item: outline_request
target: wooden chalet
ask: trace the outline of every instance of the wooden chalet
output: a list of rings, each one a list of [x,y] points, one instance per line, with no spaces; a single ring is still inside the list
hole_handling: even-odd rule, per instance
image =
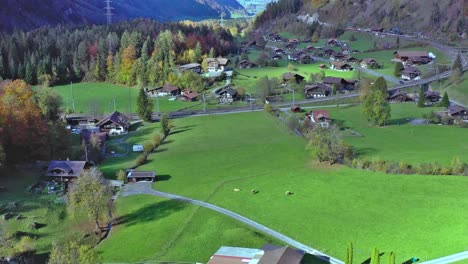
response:
[[[70,161],[66,160],[66,161],[55,160],[50,162],[45,174],[45,176],[49,179],[57,180],[62,181],[67,181],[75,179],[81,176],[82,173],[86,166],[86,161]]]
[[[333,56],[336,52],[332,49],[325,49],[324,48],[323,53],[328,56]]]
[[[239,62],[239,68],[253,68],[258,66],[254,63],[247,60],[243,60]]]
[[[333,53],[330,57],[331,60],[334,61],[344,61],[345,57],[346,57],[343,53],[339,52],[335,52],[337,53]]]
[[[258,262],[253,262],[251,263],[264,264],[300,264],[304,256],[304,252],[302,251],[295,250],[289,247],[278,247],[278,248],[267,250],[269,249],[263,248],[264,252],[263,256],[260,258]]]
[[[327,40],[327,45],[330,46],[337,46],[339,42],[336,38],[331,38]]]
[[[219,102],[222,103],[231,103],[236,100],[238,99],[238,94],[236,90],[230,87],[226,87],[228,88],[223,88],[222,90],[218,92],[219,98]]]
[[[279,55],[280,55],[284,54],[284,50],[280,48],[276,48],[273,50],[274,54]]]
[[[181,100],[184,101],[188,102],[192,101],[196,101],[199,95],[197,92],[188,89],[184,89],[181,93],[182,97]]]
[[[424,94],[425,97],[428,102],[432,103],[439,102],[441,98],[440,93],[436,91],[426,91]]]
[[[319,68],[324,69],[328,69],[328,66],[324,64],[319,64]]]
[[[446,112],[450,117],[464,121],[468,121],[468,109],[465,108],[459,105],[453,105],[455,106],[451,106],[447,107]]]
[[[360,64],[361,68],[378,68],[379,66],[379,65],[376,59],[372,58],[364,58],[364,59],[360,61]]]
[[[95,125],[99,128],[100,132],[105,132],[110,135],[118,135],[127,133],[130,125],[128,117],[124,115],[117,111],[115,111],[106,117],[98,123]]]
[[[289,43],[285,45],[285,48],[289,50],[296,49],[298,45],[298,43],[294,42],[293,43],[289,42]]]
[[[166,95],[175,96],[179,94],[180,94],[180,88],[176,86],[168,84],[163,85],[165,86],[154,88],[145,88],[146,93],[149,97],[162,96],[168,96]]]
[[[396,59],[401,61],[406,64],[426,64],[430,62],[431,62],[432,58],[429,57],[429,53],[426,51],[396,51],[395,53],[394,51],[395,59]]]
[[[335,77],[326,77],[323,79],[323,83],[333,87],[333,85],[337,85],[339,88],[340,92],[342,92],[344,90],[352,90],[356,87],[355,86],[356,81],[347,80],[343,78]]]
[[[311,58],[312,57],[306,54],[301,54],[303,55],[299,56],[297,61],[302,64],[310,64],[314,62],[315,61]]]
[[[338,71],[352,71],[353,69],[351,65],[347,63],[339,61],[332,61],[331,64],[331,69]]]
[[[283,40],[281,36],[277,33],[272,33],[268,35],[268,37],[271,41],[278,42],[282,41]]]
[[[402,79],[411,80],[420,79],[421,71],[416,67],[412,66],[408,66],[404,68],[401,73],[401,77]]]
[[[328,110],[314,110],[306,114],[306,118],[309,118],[311,121],[313,125],[319,125],[322,127],[329,127],[331,120],[330,115]]]
[[[143,171],[129,170],[127,173],[127,178],[128,182],[148,181],[154,182],[156,175],[156,173],[152,171]]]
[[[270,58],[273,60],[277,60],[282,59],[282,56],[277,54],[274,55]]]
[[[398,88],[398,90],[391,91],[389,94],[388,101],[393,102],[403,103],[404,102],[414,102],[414,98],[407,94],[408,93],[401,92]]]
[[[359,62],[359,59],[356,58],[352,56],[348,56],[348,55],[344,57],[344,61],[348,63],[355,63]]]
[[[282,78],[284,83],[290,82],[292,80],[296,80],[294,81],[298,84],[302,82],[305,78],[306,77],[301,76],[301,75],[289,72],[284,74],[283,74]]]
[[[224,71],[225,67],[229,61],[229,59],[220,57],[216,58],[208,58],[204,59],[203,63],[206,63],[208,72],[213,72]]]
[[[315,47],[311,45],[308,45],[306,48],[307,51],[311,52],[315,50]]]
[[[291,111],[295,113],[298,113],[302,111],[302,110],[299,106],[295,105],[294,105],[292,106],[291,107]]]
[[[307,99],[314,98],[318,98],[325,97],[330,95],[332,91],[332,87],[329,85],[322,83],[314,83],[316,84],[305,85],[304,92],[305,96]]]

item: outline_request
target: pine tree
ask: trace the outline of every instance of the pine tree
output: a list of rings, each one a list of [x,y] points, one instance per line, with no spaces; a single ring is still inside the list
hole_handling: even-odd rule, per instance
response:
[[[425,93],[423,89],[420,89],[419,93],[417,106],[420,107],[425,107],[426,100],[425,95]]]
[[[138,115],[142,120],[147,121],[151,121],[151,117],[153,108],[153,104],[151,100],[148,97],[146,93],[143,88],[141,88],[137,99],[137,111]]]
[[[457,69],[462,70],[463,66],[462,68],[461,56],[462,55],[458,54],[452,66],[452,70],[453,70]]]
[[[202,57],[202,51],[200,42],[197,42],[194,52],[194,58],[196,62],[200,62]]]
[[[398,76],[397,77],[401,76],[401,72],[404,70],[404,66],[403,63],[399,62],[398,61],[395,65],[394,72],[394,76]]]
[[[352,264],[353,262],[353,246],[352,242],[349,242],[347,250],[347,256],[346,254],[345,264]]]
[[[26,64],[25,73],[25,82],[29,84],[33,84],[34,83],[34,79],[33,70],[30,63],[29,62]]]
[[[209,58],[214,58],[216,55],[214,48],[212,47],[209,52],[208,57]]]
[[[447,107],[450,106],[450,102],[447,92],[444,92],[440,105],[443,107]]]

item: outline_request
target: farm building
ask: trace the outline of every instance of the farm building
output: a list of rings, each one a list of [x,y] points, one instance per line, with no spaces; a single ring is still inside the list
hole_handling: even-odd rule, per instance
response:
[[[398,89],[398,90],[391,91],[389,96],[388,99],[391,102],[400,102],[398,103],[407,102],[414,102],[414,98],[407,94],[402,92]]]
[[[253,68],[257,66],[256,64],[247,60],[243,60],[239,62],[239,68]]]
[[[348,63],[357,63],[359,60],[357,58],[350,56],[346,56],[342,59]]]
[[[331,66],[330,68],[337,71],[352,71],[353,69],[351,65],[350,64],[339,61],[333,61],[331,62]]]
[[[146,92],[149,97],[161,96],[165,96],[169,95],[174,96],[178,95],[180,92],[180,88],[176,86],[168,84],[163,85],[165,86],[150,89],[146,88]]]
[[[425,97],[428,102],[432,103],[439,102],[441,98],[440,93],[436,91],[426,91],[424,94]]]
[[[406,64],[426,64],[430,62],[431,62],[432,58],[428,52],[426,51],[397,51],[393,54],[395,55],[395,59],[399,60]]]
[[[218,94],[220,97],[219,101],[221,102],[219,103],[231,103],[236,100],[237,100],[237,92],[236,90],[229,87],[227,87],[218,92]]]
[[[258,264],[300,264],[302,259],[304,255],[304,252],[293,249],[289,247],[280,247],[272,245],[266,245],[262,247],[264,254],[259,260]]]
[[[330,115],[328,110],[314,110],[306,114],[306,117],[310,119],[313,124],[317,124],[321,126],[322,127],[329,127],[331,120]]]
[[[99,129],[101,132],[105,132],[110,135],[117,135],[124,134],[128,133],[129,123],[129,118],[117,111],[115,111],[106,117],[98,123],[96,125]]]
[[[152,171],[140,171],[130,170],[128,171],[127,172],[127,178],[128,182],[149,181],[154,181],[156,176],[156,173]]]
[[[298,57],[297,61],[302,64],[309,64],[314,62],[312,58],[308,55],[306,54],[302,54],[302,55]]]
[[[332,54],[330,58],[330,60],[335,61],[343,61],[345,59],[345,55],[343,53],[339,52]]]
[[[294,79],[297,84],[301,83],[304,79],[304,77],[298,74],[293,73],[289,72],[284,74],[283,73],[282,79],[283,77],[283,82],[286,83]]]
[[[56,180],[64,181],[68,181],[79,177],[82,173],[86,166],[86,161],[62,161],[56,160],[50,162],[45,175],[48,178]]]
[[[280,55],[284,54],[284,53],[283,49],[279,48],[275,48],[274,51],[274,52],[276,55]]]
[[[267,244],[260,249],[232,247],[223,246],[216,251],[216,253],[211,256],[207,264],[300,264],[305,252],[299,250],[295,250],[289,247],[283,247]]]
[[[183,65],[182,65],[178,67],[178,69],[180,72],[191,71],[195,73],[200,74],[202,73],[202,69],[201,64],[197,63],[191,63]]]
[[[323,83],[333,87],[333,85],[337,84],[341,93],[344,90],[353,90],[355,87],[355,81],[352,81],[337,77],[326,77],[323,79]]]
[[[196,100],[199,95],[197,92],[188,89],[184,89],[181,93],[182,97],[182,101],[186,101],[187,102],[192,101],[196,101]]]
[[[276,54],[272,56],[271,59],[276,60],[282,59],[282,56],[277,54]]]
[[[318,98],[325,97],[330,95],[332,91],[332,87],[323,83],[315,83],[317,84],[305,85],[304,92],[305,96],[307,99],[312,98]]]
[[[455,106],[451,106],[447,107],[446,112],[448,115],[454,118],[459,118],[464,121],[468,121],[468,109],[458,105],[453,105]]]

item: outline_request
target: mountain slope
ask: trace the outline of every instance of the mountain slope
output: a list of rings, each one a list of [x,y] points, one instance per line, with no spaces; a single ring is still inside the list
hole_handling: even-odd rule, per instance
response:
[[[61,23],[66,24],[98,24],[106,22],[104,6],[105,6],[104,0],[0,0],[0,5],[7,8],[0,9],[0,30],[10,30],[14,28],[29,29],[47,25],[53,25]],[[175,21],[187,19],[196,20],[219,17],[219,14],[223,12],[228,15],[233,11],[238,11],[245,12],[245,9],[235,0],[113,0],[112,5],[114,14],[113,21],[119,21],[142,17],[155,19],[162,22],[171,21]]]
[[[404,31],[432,33],[437,34],[441,33],[448,34],[460,33],[466,29],[466,18],[462,15],[467,12],[467,7],[463,5],[464,0],[452,0],[448,1],[430,0],[323,0],[301,0],[300,9],[287,13],[289,15],[314,17],[314,21],[324,22],[331,25],[351,25],[368,28],[377,27],[391,28],[392,27],[399,27]],[[284,15],[284,7],[292,6],[296,0],[281,0],[276,4],[270,5],[262,15],[258,24],[262,24],[266,25],[278,16],[278,14]]]

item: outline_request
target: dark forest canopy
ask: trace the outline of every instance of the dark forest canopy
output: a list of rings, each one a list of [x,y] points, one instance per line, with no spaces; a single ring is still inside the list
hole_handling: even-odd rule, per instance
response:
[[[168,23],[164,24],[148,19],[139,19],[134,21],[117,23],[110,26],[90,26],[71,28],[60,26],[52,28],[41,28],[30,32],[20,31],[0,35],[0,78],[5,79],[23,79],[29,84],[47,84],[51,85],[85,80],[90,81],[107,81],[132,85],[160,85],[167,80],[168,73],[174,65],[192,62],[201,62],[202,57],[200,53],[205,56],[213,48],[216,55],[226,55],[237,50],[230,32],[216,25],[198,24],[190,22]]]

